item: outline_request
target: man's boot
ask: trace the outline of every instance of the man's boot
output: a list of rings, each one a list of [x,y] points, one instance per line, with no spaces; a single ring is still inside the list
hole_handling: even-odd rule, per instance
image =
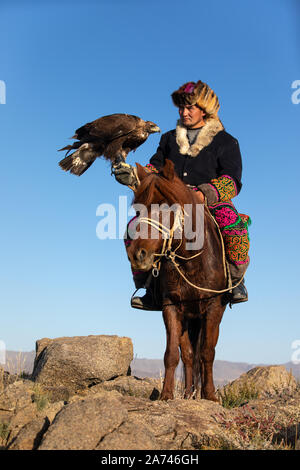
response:
[[[134,280],[137,290],[141,288],[146,288],[146,293],[143,297],[135,296],[131,298],[131,307],[138,309],[152,311],[162,311],[162,301],[159,290],[159,283],[157,279],[152,276],[152,272],[149,272],[146,281],[144,276],[139,277],[134,275]]]
[[[231,295],[230,293],[229,302],[232,304],[234,304],[248,301],[248,293],[243,279],[238,286],[233,289]],[[229,267],[232,280],[232,285],[237,284],[242,277],[244,275],[249,264],[249,260],[246,264],[236,265],[229,263]]]
[[[231,304],[235,304],[237,303],[244,302],[248,301],[248,293],[243,279],[239,285],[235,288],[232,291],[231,298],[230,300]]]

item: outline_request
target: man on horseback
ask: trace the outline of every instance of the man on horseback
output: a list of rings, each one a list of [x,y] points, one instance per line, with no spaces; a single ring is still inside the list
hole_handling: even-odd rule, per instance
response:
[[[174,164],[175,170],[179,178],[194,191],[200,191],[205,198],[208,206],[219,226],[224,240],[226,254],[233,286],[244,276],[249,263],[249,239],[247,225],[248,217],[238,213],[231,200],[240,192],[242,185],[241,181],[242,163],[238,141],[226,132],[217,114],[220,107],[218,99],[212,89],[205,82],[187,82],[172,94],[173,104],[179,108],[179,118],[176,128],[162,135],[158,149],[145,167],[148,171],[157,172],[163,167],[166,159],[171,160]],[[139,184],[135,168],[121,161],[113,170],[117,181],[133,188]],[[132,302],[132,307],[149,310],[161,310],[160,306],[156,305],[149,285],[145,297],[133,297]],[[229,300],[231,304],[248,301],[248,294],[243,280],[238,286],[233,289]],[[144,287],[145,279],[145,273],[134,273],[134,278],[137,288]]]

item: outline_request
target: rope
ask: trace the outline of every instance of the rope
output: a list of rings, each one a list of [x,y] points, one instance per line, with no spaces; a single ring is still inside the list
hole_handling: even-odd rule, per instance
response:
[[[171,258],[171,262],[172,261],[174,266],[183,279],[192,287],[205,292],[218,293],[224,293],[229,291],[237,287],[242,281],[244,277],[244,274],[242,277],[234,286],[229,286],[231,287],[221,290],[216,290],[205,288],[198,286],[197,286],[188,280],[178,267],[178,266]]]

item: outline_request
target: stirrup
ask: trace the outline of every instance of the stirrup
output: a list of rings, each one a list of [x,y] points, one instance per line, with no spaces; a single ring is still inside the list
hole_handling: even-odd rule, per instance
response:
[[[135,293],[140,289],[137,289],[134,293],[131,298],[131,307],[134,308],[142,310],[153,311],[162,311],[162,306],[155,302],[154,298],[153,297],[153,293],[149,290],[147,290],[145,295],[141,297],[137,296],[135,296]]]

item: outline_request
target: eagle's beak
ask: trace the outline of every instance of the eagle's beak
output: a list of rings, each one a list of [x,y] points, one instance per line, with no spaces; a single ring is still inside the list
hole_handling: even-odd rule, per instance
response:
[[[154,126],[151,128],[151,132],[154,133],[159,132],[160,134],[161,130],[158,126]]]

